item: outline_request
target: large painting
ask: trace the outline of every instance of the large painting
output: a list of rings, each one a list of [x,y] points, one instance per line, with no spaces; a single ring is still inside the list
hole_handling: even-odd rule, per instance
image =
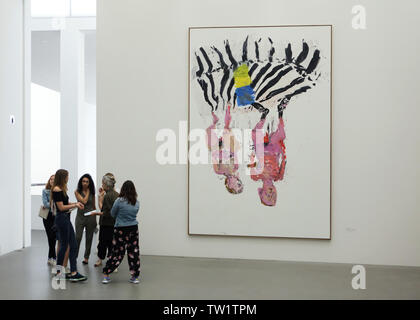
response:
[[[331,72],[331,25],[314,26],[226,27],[198,27],[189,29],[189,133],[201,138],[201,148],[189,141],[190,156],[205,150],[199,157],[208,161],[189,162],[188,173],[188,229],[190,235],[214,235],[331,239]]]

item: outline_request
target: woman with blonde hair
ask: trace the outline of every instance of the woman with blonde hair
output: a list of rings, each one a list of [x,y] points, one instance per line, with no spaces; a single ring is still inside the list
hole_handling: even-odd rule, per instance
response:
[[[77,243],[75,237],[75,233],[70,218],[70,210],[74,208],[84,209],[83,204],[79,202],[75,203],[69,203],[69,198],[67,194],[68,170],[61,169],[56,172],[52,189],[52,198],[56,208],[56,216],[55,221],[60,241],[60,249],[57,256],[57,276],[63,271],[63,262],[68,245],[70,246],[69,258],[70,262],[70,275],[69,280],[73,282],[88,280],[86,277],[77,272]]]

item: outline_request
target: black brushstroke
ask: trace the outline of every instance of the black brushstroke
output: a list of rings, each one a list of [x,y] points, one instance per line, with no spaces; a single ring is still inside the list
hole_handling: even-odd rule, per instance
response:
[[[258,65],[258,63],[254,63],[248,73],[250,77],[252,76],[253,72],[257,69]]]
[[[213,112],[214,110],[214,108],[212,104],[209,99],[208,94],[208,86],[206,82],[202,79],[197,79],[197,80],[199,84],[202,89],[205,101],[211,106],[212,110]]]
[[[223,56],[221,52],[215,47],[212,47],[213,50],[218,54],[220,63],[222,69],[227,69],[228,67],[228,66],[225,62],[223,58]]]
[[[224,70],[224,72],[223,76],[221,80],[220,93],[220,95],[223,99],[223,91],[226,85],[227,81],[229,78],[230,73],[229,69],[225,69],[227,70]]]
[[[204,71],[204,68],[200,58],[197,54],[195,54],[199,68],[200,69],[196,72],[196,76],[198,77],[202,77],[201,76]]]
[[[259,48],[258,43],[259,42],[255,41],[255,52],[257,61],[259,61]]]
[[[270,50],[269,54],[269,58],[268,58],[270,62],[273,62],[273,56],[275,52],[275,48],[273,46]]]
[[[268,100],[277,95],[286,91],[295,86],[304,82],[305,78],[301,77],[297,77],[299,78],[294,79],[290,84],[284,87],[274,90],[269,93],[264,101],[267,100]]]
[[[309,86],[305,86],[297,90],[292,93],[285,96],[285,98],[287,98],[289,100],[294,96],[305,92],[310,89],[312,88]]]
[[[270,80],[267,85],[260,90],[257,95],[256,99],[258,100],[266,91],[272,87],[285,75],[293,69],[292,67],[287,67],[289,68],[280,71],[277,75],[277,76]]]
[[[315,50],[312,58],[306,70],[306,73],[309,74],[316,68],[320,60],[320,52],[317,48],[317,50]]]
[[[268,58],[269,62],[273,62],[273,56],[275,52],[275,49],[273,45],[273,40],[272,42],[271,38],[268,38],[271,44],[271,49],[270,49]]]
[[[261,118],[261,119],[265,119],[269,112],[269,109],[264,107],[264,106],[257,102],[255,102],[251,104],[252,106],[260,112],[262,113]]]
[[[213,66],[205,50],[201,47],[200,50],[204,58],[208,65],[208,67],[209,67],[207,72],[210,73],[213,71]]]
[[[253,107],[261,112],[263,112],[265,108],[259,103],[257,102],[255,102],[251,104]]]
[[[300,64],[305,60],[307,56],[309,51],[309,47],[307,43],[305,42],[303,42],[303,47],[301,52],[296,59],[295,63],[299,65]]]
[[[217,96],[215,94],[215,86],[214,82],[213,77],[211,74],[207,73],[205,73],[210,82],[211,87],[211,91],[212,97],[216,104],[217,107],[217,105],[219,100]]]
[[[286,59],[286,63],[292,63],[292,52],[291,45],[290,42],[285,50]]]
[[[250,36],[247,36],[243,44],[242,55],[242,61],[244,62],[248,60],[247,56],[248,38]]]
[[[282,65],[279,65],[275,67],[267,74],[259,85],[257,89],[257,92],[262,85],[263,85],[266,80],[273,76],[276,72],[284,67],[284,64],[280,64]]]
[[[228,87],[227,92],[228,101],[232,100],[231,99],[231,93],[234,83],[234,78],[232,77],[231,81]]]
[[[234,58],[232,54],[230,46],[228,40],[226,40],[225,43],[225,48],[228,55],[230,61],[234,69],[236,69],[236,68],[238,64],[236,60]]]
[[[255,78],[252,82],[250,86],[252,87],[250,88],[255,88],[256,85],[260,79],[268,70],[271,66],[271,63],[267,63],[264,67],[260,69],[259,73],[257,74]]]

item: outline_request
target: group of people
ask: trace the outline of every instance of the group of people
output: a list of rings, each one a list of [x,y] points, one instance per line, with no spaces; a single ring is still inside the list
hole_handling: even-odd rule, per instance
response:
[[[48,264],[57,268],[56,276],[64,277],[71,282],[86,281],[87,277],[77,272],[77,259],[84,230],[86,235],[86,245],[82,263],[87,265],[90,255],[93,237],[97,226],[97,216],[99,215],[99,226],[98,259],[93,266],[98,267],[102,265],[104,260],[108,258],[102,271],[103,275],[102,284],[111,282],[110,274],[117,271],[127,251],[131,283],[139,284],[140,265],[139,234],[137,216],[139,209],[138,195],[132,181],[128,180],[124,182],[119,193],[115,189],[116,180],[113,174],[109,173],[105,174],[102,179],[102,185],[98,192],[98,202],[99,210],[96,209],[95,186],[93,179],[89,174],[84,174],[79,180],[75,195],[77,202],[69,203],[67,182],[68,184],[69,175],[67,170],[60,169],[49,179],[42,193],[43,207],[49,210],[48,217],[43,222],[49,243]],[[77,213],[74,229],[70,219],[71,211],[77,208]],[[70,268],[66,267],[70,259]]]

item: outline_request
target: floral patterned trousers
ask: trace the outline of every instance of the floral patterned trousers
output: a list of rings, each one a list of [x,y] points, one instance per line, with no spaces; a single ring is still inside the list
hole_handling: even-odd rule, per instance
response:
[[[108,275],[112,273],[121,263],[124,257],[126,250],[127,252],[129,268],[131,276],[138,277],[140,273],[140,261],[139,238],[139,234],[138,227],[136,224],[135,226],[121,227],[114,228],[114,235],[112,244],[112,251],[111,255],[103,269],[103,273]]]

